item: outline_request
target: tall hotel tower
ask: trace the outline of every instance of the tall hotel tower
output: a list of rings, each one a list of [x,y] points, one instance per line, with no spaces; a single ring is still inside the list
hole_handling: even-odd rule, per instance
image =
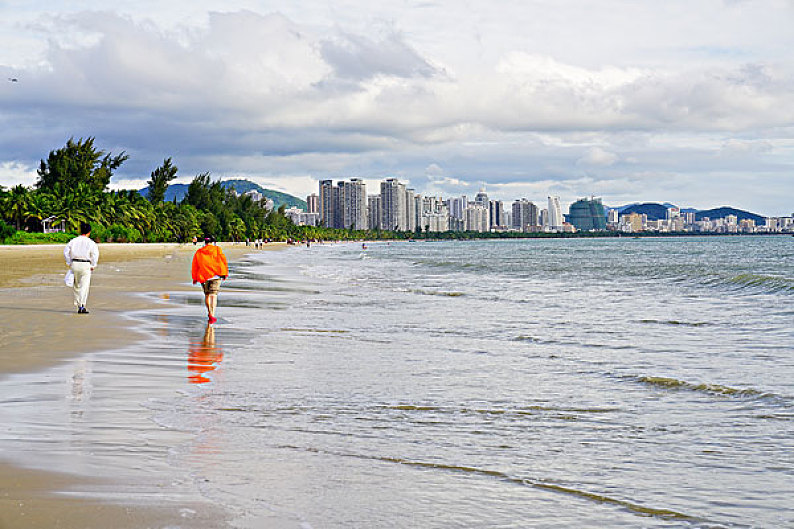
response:
[[[342,181],[338,182],[338,186],[334,188],[332,180],[322,180],[319,184],[319,197],[320,219],[325,227],[345,229],[368,229],[366,187],[364,181],[359,179],[352,179],[348,182]]]
[[[354,178],[348,182],[342,181],[338,182],[337,228],[349,229],[350,228],[360,230],[368,228],[366,186],[363,180]]]
[[[404,184],[401,184],[396,178],[390,178],[380,183],[381,194],[381,228],[387,230],[398,230],[402,231],[406,230],[408,225],[406,217],[407,210],[406,203],[406,189]]]
[[[319,184],[319,206],[320,220],[323,226],[331,228],[335,227],[336,223],[335,218],[335,208],[337,200],[337,191],[333,186],[332,180],[321,180]]]
[[[551,231],[562,231],[564,219],[563,218],[559,197],[548,196],[548,226]]]

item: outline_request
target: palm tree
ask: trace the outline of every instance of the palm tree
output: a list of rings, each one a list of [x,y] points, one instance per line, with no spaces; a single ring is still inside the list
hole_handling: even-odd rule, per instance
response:
[[[27,220],[30,208],[31,201],[30,197],[31,193],[26,187],[20,184],[12,188],[10,192],[5,198],[3,202],[3,210],[8,218],[14,222],[17,230],[22,229],[22,224]]]

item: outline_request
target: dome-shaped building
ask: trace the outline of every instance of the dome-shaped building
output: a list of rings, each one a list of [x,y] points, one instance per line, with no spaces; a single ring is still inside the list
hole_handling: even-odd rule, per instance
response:
[[[581,231],[606,230],[606,222],[605,211],[601,199],[592,198],[590,199],[581,199],[571,204],[567,218],[568,222]]]

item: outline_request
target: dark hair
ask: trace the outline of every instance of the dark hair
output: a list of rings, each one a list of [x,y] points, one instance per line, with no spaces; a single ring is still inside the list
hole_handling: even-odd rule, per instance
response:
[[[91,225],[87,222],[81,222],[80,225],[80,233],[81,235],[85,235],[91,232]]]
[[[216,242],[216,238],[211,235],[207,235],[204,239],[205,244],[214,243]]]

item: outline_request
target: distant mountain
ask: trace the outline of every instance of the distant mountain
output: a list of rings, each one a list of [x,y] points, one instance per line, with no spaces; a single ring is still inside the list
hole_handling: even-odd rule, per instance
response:
[[[699,210],[692,208],[681,208],[681,213],[695,213],[696,220],[701,220],[705,217],[713,220],[723,218],[729,215],[735,215],[738,220],[750,219],[754,220],[757,225],[765,223],[765,217],[754,213],[726,206],[707,210]],[[677,207],[669,203],[660,204],[656,203],[637,203],[608,209],[618,209],[620,215],[635,213],[642,215],[647,215],[649,220],[660,220],[666,218],[668,207]]]
[[[626,207],[621,213],[627,215],[632,213],[636,213],[640,215],[647,215],[649,220],[658,220],[667,218],[667,212],[668,208],[664,205],[656,203],[646,203],[642,204],[637,204]]]
[[[240,194],[253,190],[260,192],[269,199],[273,200],[275,208],[280,207],[284,203],[288,208],[294,206],[305,210],[307,206],[306,202],[294,196],[284,193],[264,188],[253,182],[242,179],[223,180],[221,184],[225,189],[233,188]],[[182,200],[186,194],[189,184],[178,184],[170,184],[166,191],[165,200],[170,202],[176,200],[178,202]],[[148,188],[144,188],[138,191],[144,197],[148,197]]]
[[[765,217],[760,215],[730,207],[726,206],[707,210],[699,210],[696,214],[696,220],[702,220],[703,218],[716,219],[723,218],[729,215],[735,215],[739,221],[747,219],[755,220],[756,225],[764,225],[766,221]]]
[[[252,190],[255,190],[261,193],[269,199],[273,200],[276,208],[280,207],[283,203],[288,207],[297,207],[306,210],[307,206],[306,201],[289,194],[264,188],[253,182],[242,179],[225,180],[221,184],[226,188],[234,188],[238,193],[242,194]]]

